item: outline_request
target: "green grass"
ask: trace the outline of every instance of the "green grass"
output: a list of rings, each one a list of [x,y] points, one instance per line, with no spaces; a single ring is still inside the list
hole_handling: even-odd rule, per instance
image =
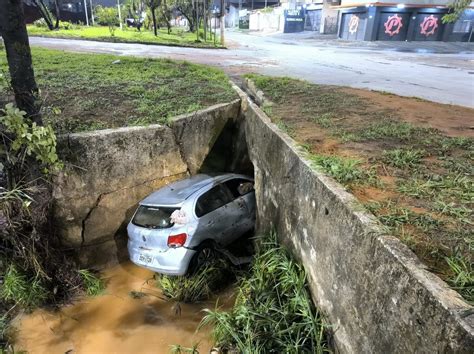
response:
[[[319,312],[313,305],[307,285],[306,275],[302,266],[295,262],[288,252],[277,244],[276,236],[272,235],[261,240],[250,273],[240,281],[236,302],[231,312],[207,309],[200,326],[213,325],[213,335],[217,345],[225,351],[234,349],[242,353],[316,353],[329,352],[328,334],[328,327]]]
[[[221,259],[216,259],[216,261],[201,267],[192,275],[176,276],[169,276],[160,274],[156,274],[157,281],[156,283],[166,297],[178,302],[192,303],[203,300],[206,300],[212,297],[215,291],[229,284],[229,279],[234,278],[230,275],[228,263]]]
[[[460,293],[470,304],[474,305],[474,264],[465,259],[462,255],[455,255],[446,258],[446,262],[447,262],[451,270],[451,275],[448,279],[448,281],[452,287]]]
[[[23,308],[30,309],[37,307],[43,303],[47,299],[48,295],[47,291],[41,282],[38,277],[29,278],[19,269],[15,265],[10,265],[7,270],[3,278],[3,282],[0,286],[0,300],[17,304]]]
[[[326,156],[326,155],[311,154],[310,157],[314,167],[320,169],[344,185],[355,183],[360,183],[373,182],[374,177],[372,173],[366,171],[361,165],[361,160],[333,155]]]
[[[411,168],[415,167],[419,164],[425,153],[423,150],[413,149],[393,149],[395,150],[383,151],[383,161],[387,164],[395,167],[402,168]]]
[[[223,72],[206,66],[164,59],[146,59],[97,54],[80,54],[51,50],[33,48],[32,53],[36,77],[44,102],[42,110],[45,123],[51,123],[58,133],[75,132],[118,127],[159,123],[166,124],[170,117],[208,107],[215,104],[227,102],[237,97]],[[13,99],[5,81],[0,81],[0,102],[2,106]],[[0,53],[0,71],[6,75],[8,71],[4,53]]]
[[[218,40],[215,46],[213,41],[206,42],[202,41],[196,42],[196,33],[186,32],[180,29],[173,28],[171,34],[168,34],[166,29],[160,29],[157,37],[153,32],[144,29],[140,32],[135,29],[129,29],[125,27],[121,31],[118,27],[115,31],[114,36],[111,36],[108,26],[75,26],[71,29],[61,29],[51,31],[47,28],[28,25],[27,28],[29,36],[39,36],[63,38],[82,39],[112,42],[140,43],[162,45],[169,45],[190,47],[211,48],[221,47]]]
[[[85,269],[78,271],[82,279],[84,286],[85,291],[88,296],[97,296],[102,295],[105,289],[105,282],[100,278],[95,275],[90,271]]]

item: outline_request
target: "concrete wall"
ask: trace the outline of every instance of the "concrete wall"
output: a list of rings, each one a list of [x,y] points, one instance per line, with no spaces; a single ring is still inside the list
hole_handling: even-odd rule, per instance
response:
[[[258,214],[258,230],[264,233],[274,229],[305,267],[314,301],[326,316],[332,326],[337,350],[343,353],[469,353],[474,347],[474,309],[440,279],[428,271],[413,253],[397,239],[384,233],[375,217],[367,212],[357,200],[332,179],[312,169],[309,162],[293,140],[279,130],[260,109],[240,92],[243,101],[244,127],[246,140],[255,171]]]
[[[126,257],[125,248],[126,240],[125,227],[135,209],[138,202],[151,192],[172,181],[184,178],[190,173],[198,172],[226,124],[238,117],[240,101],[236,99],[233,103],[217,105],[204,110],[174,118],[169,126],[155,125],[144,127],[130,127],[72,134],[58,138],[58,152],[60,157],[66,164],[66,168],[57,178],[54,184],[54,212],[57,229],[66,248],[75,250],[82,265],[99,267],[111,263]]]

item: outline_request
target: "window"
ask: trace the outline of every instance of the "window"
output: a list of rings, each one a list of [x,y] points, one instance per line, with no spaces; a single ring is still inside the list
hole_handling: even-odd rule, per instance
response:
[[[228,203],[233,199],[229,191],[225,185],[219,184],[200,196],[196,204],[196,216],[200,217],[210,212],[215,210]]]
[[[147,206],[139,206],[139,207],[132,221],[132,223],[138,226],[143,227],[155,229],[172,227],[173,225],[170,218],[171,214],[178,208],[155,207]]]
[[[245,179],[241,179],[240,178],[236,179],[232,179],[226,182],[225,183],[225,184],[231,192],[234,198],[234,199],[244,195],[253,191],[254,189],[253,182]]]
[[[453,29],[453,33],[469,33],[471,30],[471,21],[469,20],[465,20],[459,19],[459,20],[455,22]]]

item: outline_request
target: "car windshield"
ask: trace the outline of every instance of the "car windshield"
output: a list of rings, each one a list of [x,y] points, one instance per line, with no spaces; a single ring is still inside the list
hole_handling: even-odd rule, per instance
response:
[[[171,214],[179,208],[158,207],[152,206],[145,206],[141,205],[138,209],[132,221],[132,223],[138,226],[155,229],[158,228],[168,228],[173,226],[174,224],[171,220]]]

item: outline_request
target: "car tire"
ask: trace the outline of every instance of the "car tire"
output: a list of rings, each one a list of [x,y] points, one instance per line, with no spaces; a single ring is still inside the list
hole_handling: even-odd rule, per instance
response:
[[[193,257],[190,263],[188,274],[192,275],[196,273],[199,268],[209,263],[216,258],[216,253],[214,245],[210,242],[204,242],[196,249],[196,253]]]

